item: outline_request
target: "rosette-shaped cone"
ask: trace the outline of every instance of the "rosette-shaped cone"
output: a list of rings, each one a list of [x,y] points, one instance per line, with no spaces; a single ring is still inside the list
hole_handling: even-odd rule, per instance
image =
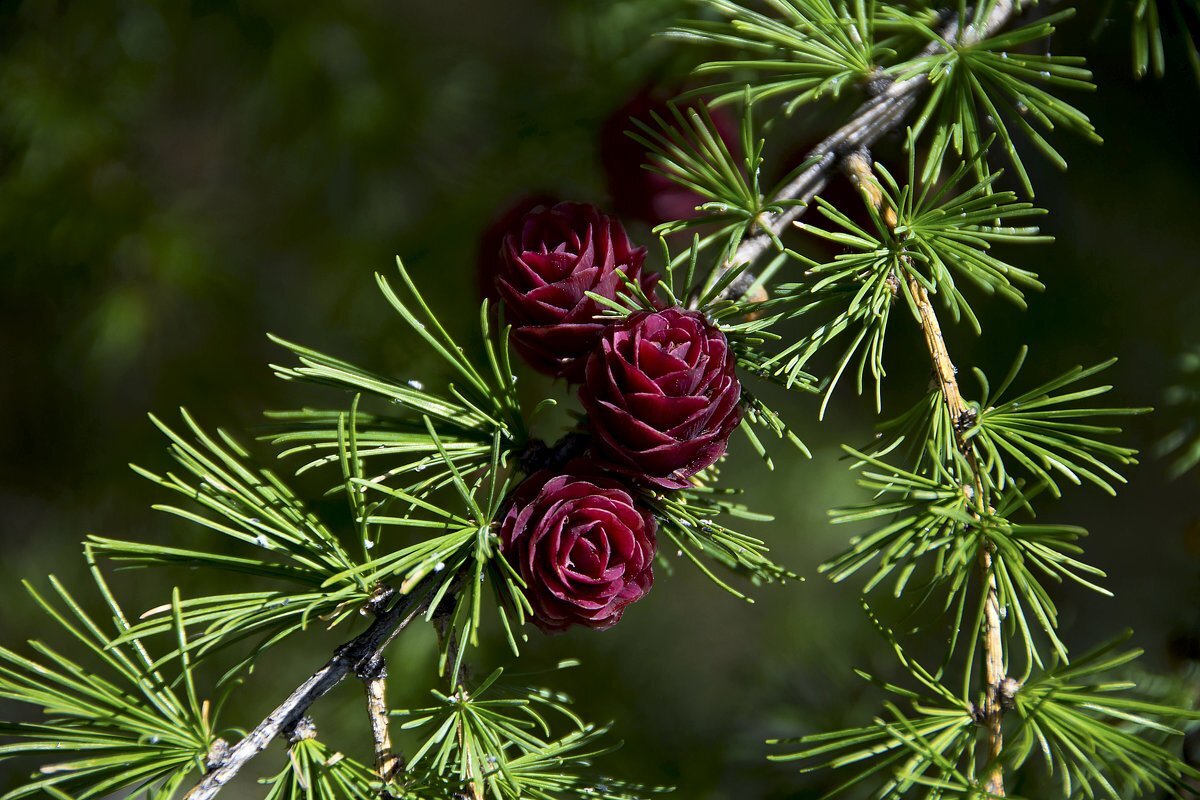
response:
[[[696,208],[708,200],[695,192],[644,166],[652,162],[644,146],[628,136],[627,131],[643,133],[632,120],[638,120],[657,130],[652,114],[656,113],[665,121],[673,125],[677,123],[667,104],[672,92],[648,86],[607,118],[602,126],[600,138],[600,157],[614,210],[624,218],[639,220],[651,225],[669,221],[689,219],[697,216]],[[737,161],[741,159],[738,123],[730,111],[723,107],[709,109],[715,131]],[[702,101],[679,106],[685,113]]]
[[[569,463],[562,473],[544,469],[528,477],[514,492],[500,526],[501,551],[525,582],[535,624],[547,632],[560,632],[575,624],[603,631],[619,622],[626,607],[644,596],[652,588],[656,525],[652,514],[638,505],[630,491],[613,478],[601,476],[580,460]]]
[[[551,207],[535,209],[526,215],[518,227],[503,240],[501,266],[495,282],[513,327],[512,342],[524,358],[539,371],[576,382],[581,381],[584,361],[607,324],[597,316],[605,309],[586,293],[591,292],[610,299],[625,289],[624,275],[650,292],[658,276],[642,274],[646,248],[632,246],[620,222],[605,215],[592,205],[576,203],[560,203]]]
[[[603,466],[641,481],[671,490],[687,487],[690,477],[718,460],[726,451],[728,438],[741,419],[741,386],[735,371],[735,359],[724,334],[698,313],[671,307],[663,311],[636,313],[606,330],[589,358],[585,378],[579,392],[593,436],[593,446]]]

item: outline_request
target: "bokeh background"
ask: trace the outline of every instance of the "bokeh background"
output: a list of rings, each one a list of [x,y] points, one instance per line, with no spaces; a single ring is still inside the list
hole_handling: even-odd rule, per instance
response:
[[[19,583],[54,573],[86,590],[78,541],[87,533],[171,541],[179,525],[147,508],[160,497],[125,464],[166,467],[163,443],[144,416],[185,405],[203,421],[254,436],[263,410],[331,400],[328,395],[274,380],[266,365],[282,355],[263,336],[268,330],[379,369],[436,382],[436,364],[414,347],[372,280],[399,253],[452,328],[467,336],[478,311],[475,269],[480,233],[510,201],[533,190],[606,204],[598,144],[601,123],[646,84],[667,82],[699,55],[651,36],[683,11],[674,0],[546,0],[324,3],[110,0],[79,3],[37,1],[0,3],[0,641],[10,646],[45,631]],[[633,780],[678,786],[681,798],[809,798],[828,790],[831,778],[765,762],[766,739],[868,721],[879,698],[850,667],[889,673],[891,662],[860,611],[854,586],[830,586],[815,570],[851,533],[826,523],[826,508],[861,499],[836,445],[865,441],[877,419],[869,402],[844,391],[822,424],[809,401],[790,400],[791,420],[814,449],[812,461],[781,451],[771,473],[740,443],[728,467],[754,506],[779,518],[755,530],[805,582],[753,590],[754,605],[734,599],[682,564],[613,631],[533,639],[515,671],[539,671],[570,655],[584,666],[543,680],[575,693],[585,717],[612,721],[625,746],[605,767]],[[1087,52],[1101,90],[1075,98],[1107,140],[1103,148],[1059,137],[1072,169],[1061,175],[1030,156],[1054,244],[1013,255],[1048,285],[1025,313],[985,300],[983,337],[953,329],[950,345],[958,363],[1002,373],[1022,342],[1031,345],[1028,381],[1117,354],[1115,403],[1160,406],[1178,354],[1199,338],[1196,227],[1200,214],[1200,92],[1181,58],[1163,80],[1132,81],[1123,19],[1093,37],[1091,18],[1070,24],[1053,42],[1055,52]],[[1115,600],[1061,590],[1064,626],[1077,651],[1131,625],[1152,669],[1186,677],[1200,631],[1200,505],[1195,474],[1171,481],[1153,443],[1185,421],[1170,411],[1133,419],[1126,439],[1148,452],[1118,498],[1083,489],[1043,513],[1090,528],[1087,553],[1108,573]],[[327,656],[336,639],[317,632],[260,664],[259,688],[235,697],[224,716],[230,725],[248,725]],[[891,337],[885,411],[899,412],[923,390],[929,373],[917,333],[899,319]],[[431,636],[414,632],[391,661],[396,704],[423,703],[434,669]],[[768,164],[783,171],[796,148],[827,131],[837,115],[800,116],[775,125]],[[175,582],[189,592],[201,578],[155,572],[115,578],[120,594],[134,611],[161,603]],[[356,729],[332,744],[364,758],[357,686],[345,686],[319,709],[318,723]],[[25,767],[4,766],[0,789],[19,783]],[[506,663],[504,651],[489,644],[479,662]],[[262,789],[244,781],[230,797],[260,797]],[[562,390],[529,378],[530,393]]]

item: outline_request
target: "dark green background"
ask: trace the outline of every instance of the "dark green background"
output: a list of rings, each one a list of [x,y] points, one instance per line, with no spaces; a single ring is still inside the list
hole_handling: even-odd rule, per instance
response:
[[[513,198],[533,189],[604,204],[596,147],[599,122],[642,85],[698,54],[647,38],[674,16],[680,4],[655,0],[446,0],[434,3],[109,2],[0,4],[0,532],[0,639],[9,646],[43,629],[17,582],[53,572],[82,587],[78,541],[85,532],[169,542],[182,528],[146,508],[160,497],[125,468],[129,461],[163,469],[162,442],[144,417],[186,405],[205,423],[253,433],[261,411],[332,398],[274,380],[265,365],[281,355],[262,335],[269,330],[375,368],[434,382],[436,365],[412,343],[375,289],[372,273],[402,256],[445,319],[466,333],[478,312],[474,267],[479,231]],[[869,403],[844,392],[822,425],[808,400],[793,402],[790,418],[815,451],[811,462],[781,453],[769,474],[739,440],[727,473],[779,521],[756,530],[807,582],[754,590],[755,606],[730,598],[682,564],[612,632],[532,639],[518,669],[541,669],[568,655],[583,658],[584,667],[545,680],[572,690],[591,719],[612,720],[627,745],[606,767],[628,778],[679,785],[678,798],[817,797],[830,780],[764,762],[764,739],[870,720],[879,698],[851,673],[852,665],[887,672],[890,658],[863,618],[853,586],[831,586],[814,571],[851,533],[826,524],[827,507],[861,499],[836,451],[839,441],[864,442],[874,421]],[[1087,52],[1094,60],[1101,91],[1076,98],[1108,142],[1101,148],[1060,137],[1072,169],[1063,176],[1029,155],[1056,244],[1008,255],[1041,274],[1048,288],[1025,313],[982,300],[983,338],[960,328],[947,332],[957,362],[1002,373],[1020,343],[1031,344],[1028,381],[1119,354],[1111,376],[1119,404],[1159,405],[1177,352],[1196,338],[1200,94],[1182,62],[1162,82],[1131,80],[1123,23],[1092,42],[1087,19],[1055,38],[1054,52]],[[1154,667],[1181,669],[1169,643],[1198,628],[1196,477],[1168,482],[1163,463],[1148,456],[1117,499],[1082,489],[1044,512],[1046,518],[1086,525],[1090,558],[1109,572],[1115,600],[1061,591],[1064,629],[1077,650],[1132,624]],[[324,659],[336,640],[319,632],[261,663],[256,689],[234,698],[224,721],[246,726]],[[917,331],[899,314],[891,337],[885,410],[897,412],[919,395],[929,374]],[[429,635],[408,634],[391,665],[397,704],[422,702],[434,676]],[[357,687],[346,686],[319,710],[330,743],[364,758]],[[196,577],[153,572],[115,578],[134,611],[161,603],[174,582],[195,590]],[[774,159],[826,131],[834,118],[800,115],[776,126]],[[1127,440],[1145,449],[1179,422],[1163,414],[1134,419]],[[503,664],[504,652],[489,646],[479,661]],[[21,779],[7,766],[0,787]]]

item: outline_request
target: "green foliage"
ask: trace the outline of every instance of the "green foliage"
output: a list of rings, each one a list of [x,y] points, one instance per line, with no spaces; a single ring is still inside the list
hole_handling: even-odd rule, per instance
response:
[[[845,580],[873,562],[879,561],[862,590],[868,593],[896,573],[893,591],[897,597],[903,594],[920,561],[927,555],[937,560],[930,570],[941,580],[955,579],[973,562],[977,546],[976,538],[965,534],[958,519],[971,507],[969,493],[946,472],[934,478],[896,468],[877,458],[846,448],[863,468],[857,484],[873,493],[870,503],[830,511],[833,524],[851,524],[884,522],[883,526],[864,536],[855,537],[847,551],[821,567],[835,581]]]
[[[601,742],[607,730],[584,723],[569,707],[570,699],[545,689],[528,689],[506,694],[497,683],[503,671],[499,668],[474,687],[458,684],[450,695],[433,689],[434,706],[394,712],[403,721],[403,729],[422,733],[410,760],[400,789],[409,791],[406,782],[416,786],[470,787],[474,797],[492,797],[498,800],[563,800],[578,797],[595,797],[616,800],[638,800],[646,790],[606,779],[590,777],[578,770],[589,765],[591,759],[613,749]],[[559,732],[565,724],[567,733]]]
[[[1130,14],[1130,28],[1131,52],[1134,74],[1139,79],[1150,73],[1159,78],[1165,74],[1166,66],[1163,25],[1164,17],[1176,25],[1183,42],[1185,52],[1196,79],[1200,83],[1200,52],[1189,26],[1200,19],[1200,4],[1194,0],[1124,0]],[[1101,11],[1101,20],[1109,19],[1115,12],[1113,8],[1117,0],[1107,0]]]
[[[980,370],[974,370],[983,390],[976,421],[964,433],[964,438],[975,446],[981,465],[996,486],[1015,488],[1018,484],[1004,458],[1008,456],[1025,470],[1030,479],[1047,487],[1055,497],[1061,495],[1056,475],[1078,486],[1086,480],[1109,494],[1116,494],[1113,484],[1126,482],[1116,468],[1136,464],[1136,450],[1112,444],[1100,438],[1120,434],[1121,428],[1093,424],[1085,421],[1098,417],[1126,416],[1147,413],[1149,408],[1080,407],[1075,404],[1106,393],[1113,387],[1107,385],[1059,391],[1085,381],[1113,365],[1115,359],[1087,368],[1078,366],[1059,376],[1002,403],[1002,397],[1023,366],[1028,349],[1022,348],[1007,376],[992,396],[986,378]]]
[[[1120,639],[1082,656],[1070,665],[1056,664],[1022,683],[1014,682],[1010,688],[1011,724],[1006,724],[1004,765],[1017,770],[1036,754],[1053,786],[1044,789],[1062,797],[1110,798],[1116,800],[1157,790],[1176,795],[1189,791],[1188,787],[1200,774],[1146,735],[1151,732],[1178,739],[1184,732],[1176,725],[1200,716],[1138,695],[1132,682],[1113,677],[1141,655],[1140,651],[1118,652]],[[800,749],[772,756],[772,760],[806,762],[805,770],[820,768],[852,769],[855,773],[830,794],[838,794],[874,777],[883,779],[871,798],[984,798],[990,796],[975,778],[982,773],[979,746],[986,732],[977,716],[975,690],[968,681],[958,693],[943,685],[940,674],[928,671],[904,652],[893,633],[871,615],[916,689],[881,680],[859,670],[858,674],[897,700],[884,703],[884,712],[871,725],[771,742]]]
[[[939,44],[940,49],[888,69],[900,81],[919,75],[927,76],[933,88],[913,126],[918,138],[932,125],[930,148],[937,151],[952,143],[956,152],[970,158],[981,181],[992,172],[985,156],[989,129],[993,127],[1025,193],[1033,196],[1033,187],[1011,131],[1010,125],[1027,137],[1033,146],[1060,168],[1066,169],[1065,159],[1036,126],[1048,131],[1064,129],[1101,142],[1086,114],[1052,93],[1061,90],[1094,90],[1084,58],[1028,52],[1053,35],[1056,24],[1074,15],[1072,9],[1050,14],[1034,22],[975,41],[964,38],[963,31],[978,28],[997,2],[977,3],[972,14],[959,14],[953,43],[933,28],[912,20],[930,40]]]
[[[739,598],[751,600],[717,575],[699,556],[702,555],[736,573],[747,577],[756,584],[797,579],[796,575],[770,558],[768,546],[761,540],[735,531],[716,520],[723,516],[758,522],[772,522],[772,517],[756,513],[731,499],[738,491],[715,486],[718,473],[715,467],[701,473],[699,485],[670,494],[655,494],[648,498],[648,504],[655,512],[659,521],[658,535],[663,549],[670,543],[678,557],[685,557],[720,587]]]
[[[772,322],[830,311],[834,314],[805,336],[780,349],[760,366],[793,381],[801,380],[815,355],[844,335],[850,338],[825,386],[823,412],[845,372],[855,363],[857,391],[862,392],[867,372],[875,381],[877,406],[881,404],[880,386],[885,375],[884,348],[892,306],[902,296],[915,317],[918,313],[908,285],[910,280],[940,298],[956,321],[964,316],[978,332],[981,328],[974,309],[955,281],[956,276],[989,294],[995,294],[1024,306],[1024,289],[1042,287],[1036,276],[995,257],[991,252],[993,244],[1043,242],[1036,228],[1007,224],[1043,213],[1026,202],[1019,202],[1011,192],[992,192],[995,174],[976,182],[968,179],[974,162],[960,164],[944,181],[940,180],[942,152],[933,152],[919,174],[910,137],[909,182],[903,186],[881,165],[876,166],[880,176],[877,186],[886,207],[895,213],[894,222],[883,218],[869,202],[871,228],[865,228],[819,197],[816,208],[834,225],[833,231],[798,222],[803,231],[845,250],[824,264],[796,253],[810,281],[773,286],[773,298],[754,307]]]
[[[278,775],[263,781],[269,788],[264,800],[369,800],[380,796],[375,786],[380,781],[369,768],[339,753],[334,753],[316,738],[304,738],[289,746],[287,764]],[[403,794],[399,800],[409,800]]]
[[[1078,484],[1084,479],[1112,493],[1112,482],[1125,480],[1102,457],[1121,465],[1134,463],[1132,449],[1115,446],[1093,437],[1117,433],[1120,429],[1080,424],[1073,419],[1136,413],[1144,409],[1079,408],[1068,405],[1109,391],[1108,385],[1059,393],[1111,365],[1074,369],[1005,403],[998,402],[1018,376],[1025,357],[1024,349],[993,395],[986,377],[977,369],[984,399],[969,404],[976,415],[966,425],[954,425],[938,392],[934,392],[903,416],[881,426],[890,437],[881,441],[873,456],[847,449],[865,469],[859,483],[874,494],[871,503],[832,512],[834,523],[870,523],[879,527],[852,540],[850,548],[822,568],[838,582],[875,563],[863,590],[869,592],[893,576],[896,597],[904,593],[916,575],[917,597],[928,597],[937,589],[956,632],[951,641],[970,640],[983,622],[979,615],[964,629],[972,570],[984,547],[991,557],[992,575],[1010,627],[1019,639],[1029,665],[1043,663],[1036,636],[1045,635],[1058,657],[1066,659],[1066,647],[1057,634],[1058,614],[1045,582],[1069,581],[1106,594],[1096,581],[1104,572],[1079,560],[1082,530],[1073,526],[1014,521],[1014,515],[1032,513],[1034,500],[1043,489],[1058,497],[1056,474]],[[904,453],[914,466],[910,471],[881,460],[892,452]],[[959,436],[970,457],[959,453]]]
[[[284,377],[310,379],[355,392],[346,412],[293,412],[276,418],[301,422],[297,429],[267,436],[281,449],[319,454],[301,465],[301,471],[337,463],[341,482],[330,491],[346,498],[352,530],[338,536],[273,472],[253,467],[250,453],[223,430],[210,435],[185,411],[183,434],[155,419],[180,470],[161,475],[135,467],[142,476],[184,498],[184,503],[155,507],[201,527],[207,538],[190,548],[92,537],[87,552],[128,567],[202,567],[280,586],[174,600],[130,625],[92,566],[118,623],[113,634],[103,634],[57,581],[51,581],[69,615],[34,593],[36,601],[142,696],[99,678],[43,644],[33,646],[61,671],[0,650],[0,695],[46,707],[47,724],[8,724],[1,733],[24,741],[0,747],[0,759],[62,749],[57,739],[83,752],[83,758],[43,767],[46,775],[11,794],[78,792],[81,800],[121,789],[145,790],[147,800],[167,800],[224,756],[212,733],[209,704],[199,702],[192,674],[193,660],[256,636],[258,640],[224,677],[233,691],[265,649],[319,621],[332,627],[369,611],[381,613],[401,596],[410,595],[442,635],[442,672],[455,681],[465,672],[465,643],[479,645],[483,606],[492,601],[514,651],[529,609],[522,580],[499,551],[495,521],[521,468],[518,463],[527,430],[509,378],[506,336],[486,349],[490,370],[484,378],[439,325],[401,271],[425,323],[380,280],[386,296],[466,383],[462,391],[451,385],[447,398],[368,373],[304,349],[301,368],[280,371]],[[626,800],[639,796],[635,787],[584,777],[590,760],[612,749],[599,741],[606,731],[585,723],[551,692],[530,690],[514,698],[490,696],[501,670],[476,687],[457,686],[451,695],[434,692],[441,706],[399,713],[415,729],[436,722],[388,791],[400,799],[431,800],[471,787],[498,800],[605,797]],[[381,783],[376,773],[305,733],[291,743],[285,768],[266,782],[271,800],[377,797]],[[697,539],[707,556],[756,578],[782,575],[757,541],[716,525]],[[714,491],[711,499],[681,500],[671,508],[675,519],[721,514],[756,516]],[[371,394],[396,401],[402,411],[386,415],[360,412],[359,402]],[[170,635],[170,653],[152,660],[142,640]],[[368,475],[365,467],[386,457],[399,459],[401,466]],[[569,731],[552,733],[546,714],[569,722]],[[181,669],[179,679],[164,679],[160,670]],[[485,338],[489,320],[485,306],[482,318]],[[230,555],[227,545],[251,552]]]
[[[842,91],[873,77],[880,59],[890,51],[874,40],[875,2],[837,0],[768,0],[767,4],[777,17],[761,13],[731,0],[705,0],[701,5],[719,14],[724,21],[694,21],[672,28],[668,34],[679,39],[732,48],[743,54],[733,60],[712,60],[699,66],[695,73],[701,76],[729,73],[748,74],[750,86],[745,95],[752,102],[780,96],[786,97],[785,111],[790,114],[802,105],[826,97],[837,98]],[[734,80],[717,82],[706,87],[718,103],[734,100],[743,95],[743,83]]]
[[[479,370],[445,329],[417,289],[402,263],[397,262],[403,292],[397,292],[383,275],[376,275],[380,290],[412,332],[436,353],[456,379],[442,396],[429,391],[416,379],[401,380],[379,375],[324,354],[275,338],[276,342],[293,352],[301,363],[295,367],[275,366],[276,374],[283,379],[315,383],[384,400],[401,412],[368,416],[354,424],[356,458],[386,457],[400,461],[381,477],[402,476],[431,467],[435,470],[419,484],[421,493],[444,486],[454,479],[449,463],[467,472],[489,462],[494,435],[499,434],[505,457],[526,445],[526,420],[519,403],[506,329],[495,334],[486,302],[479,313],[487,367]],[[343,411],[304,410],[273,414],[281,429],[269,437],[275,444],[288,445],[287,455],[317,453],[305,467],[339,463],[343,432]],[[453,458],[443,464],[442,451]]]
[[[40,770],[27,783],[2,795],[6,800],[34,796],[86,800],[124,791],[147,800],[167,800],[189,781],[199,777],[215,738],[216,711],[207,700],[201,700],[194,682],[178,591],[172,596],[170,628],[181,656],[170,663],[171,672],[165,673],[140,643],[122,642],[131,626],[89,554],[91,573],[112,617],[109,627],[95,621],[58,579],[50,578],[51,593],[46,596],[27,584],[26,589],[56,629],[87,658],[80,662],[53,645],[38,641],[28,643],[38,656],[31,658],[0,648],[0,697],[33,707],[42,714],[41,721],[3,723],[0,734],[15,741],[0,746],[0,763],[27,756],[44,760]]]
[[[365,531],[371,528],[423,531],[433,529],[438,534],[407,547],[365,560],[353,573],[373,583],[386,584],[397,581],[401,594],[410,592],[423,581],[432,580],[435,586],[426,616],[431,619],[445,600],[454,604],[450,619],[459,639],[478,646],[484,593],[495,593],[497,611],[511,648],[517,651],[517,635],[509,614],[515,614],[518,624],[523,623],[529,606],[522,593],[523,581],[499,551],[498,536],[493,524],[507,495],[509,477],[501,462],[499,437],[497,433],[489,465],[472,475],[462,473],[447,455],[442,455],[460,506],[453,510],[422,498],[415,490],[395,488],[352,474],[346,491],[362,496],[357,518]],[[427,419],[428,431],[435,444],[441,443]]]
[[[961,484],[950,471],[937,465],[932,477],[898,468],[879,459],[847,448],[847,452],[866,466],[858,483],[873,492],[872,502],[831,512],[834,523],[869,523],[880,526],[852,540],[849,549],[821,567],[835,581],[843,581],[871,564],[875,566],[862,591],[870,592],[894,576],[893,594],[900,598],[910,588],[918,603],[934,595],[942,597],[937,624],[951,623],[951,654],[957,641],[973,641],[983,630],[982,612],[968,618],[969,599],[976,587],[970,578],[983,553],[988,553],[1001,607],[1006,609],[1006,622],[1023,645],[1028,664],[1041,663],[1037,634],[1046,635],[1057,654],[1066,659],[1066,648],[1058,636],[1058,613],[1044,582],[1072,581],[1095,591],[1107,593],[1093,581],[1104,573],[1076,558],[1081,551],[1076,543],[1086,532],[1074,526],[1014,521],[1010,517],[1029,508],[1031,494],[1013,490],[1006,495],[992,495],[986,507],[977,501],[975,487]]]
[[[1072,16],[1072,9],[1051,14],[1029,24],[981,38],[977,34],[1002,4],[994,0],[964,7],[947,27],[921,4],[889,4],[865,0],[770,0],[771,16],[730,0],[703,0],[726,21],[696,21],[671,29],[670,36],[736,50],[738,58],[704,62],[696,71],[699,75],[731,75],[735,78],[705,87],[718,103],[734,99],[744,91],[750,102],[783,96],[785,114],[824,97],[837,98],[846,88],[860,88],[880,79],[904,82],[918,77],[933,86],[913,127],[918,135],[932,129],[931,148],[938,152],[952,142],[957,152],[971,160],[980,181],[992,173],[986,159],[988,131],[993,126],[1026,194],[1033,195],[1033,188],[1009,127],[1017,129],[1058,166],[1065,167],[1065,160],[1038,128],[1047,131],[1061,127],[1100,142],[1086,114],[1056,96],[1055,91],[1094,89],[1083,58],[1028,52],[1053,34],[1056,24]]]
[[[695,218],[670,222],[656,227],[655,232],[664,235],[696,227],[717,228],[705,238],[726,238],[733,250],[762,214],[782,211],[782,204],[768,204],[759,185],[764,140],[755,139],[752,112],[748,103],[741,117],[740,143],[744,158],[739,162],[717,129],[706,107],[684,108],[671,104],[669,120],[652,112],[653,126],[638,120],[639,132],[628,134],[645,147],[652,156],[649,168],[683,187],[693,191],[706,201],[696,209],[702,213]]]
[[[774,740],[769,744],[797,746],[801,749],[771,756],[772,760],[809,762],[805,770],[821,768],[853,769],[854,774],[836,787],[829,795],[842,793],[869,779],[882,778],[882,784],[870,794],[872,798],[933,797],[983,797],[974,783],[976,749],[979,733],[971,702],[957,696],[941,684],[938,678],[908,656],[890,631],[871,617],[918,688],[910,689],[875,678],[859,669],[855,672],[898,700],[884,704],[885,713],[875,719],[871,725],[788,740]]]
[[[1111,391],[1112,386],[1074,387],[1115,364],[1115,359],[1086,368],[1079,366],[1010,399],[1004,399],[1024,365],[1028,349],[1020,348],[1011,368],[994,390],[982,370],[973,370],[982,393],[979,400],[967,400],[971,418],[954,423],[937,393],[931,393],[906,413],[879,426],[886,437],[884,448],[901,447],[920,471],[935,460],[954,472],[958,481],[969,481],[968,475],[955,460],[956,438],[961,436],[977,466],[985,492],[1025,491],[1047,489],[1055,497],[1061,496],[1061,479],[1077,486],[1086,481],[1110,494],[1116,494],[1114,485],[1126,482],[1118,468],[1137,463],[1135,450],[1105,440],[1122,432],[1119,427],[1091,423],[1094,418],[1143,414],[1151,409],[1075,405]]]
[[[1200,420],[1200,349],[1186,351],[1178,359],[1176,383],[1167,389],[1165,400],[1175,417],[1180,420],[1177,427],[1159,442],[1156,448],[1158,455],[1173,457],[1169,470],[1176,478],[1200,465],[1200,434],[1196,431]]]
[[[1200,718],[1196,713],[1130,695],[1135,683],[1111,677],[1141,655],[1141,650],[1117,651],[1126,635],[1077,659],[1070,665],[1055,665],[1021,687],[1012,700],[1017,719],[1016,734],[1009,737],[1008,756],[1017,767],[1036,752],[1043,759],[1048,775],[1056,775],[1062,797],[1107,797],[1113,800],[1154,791],[1187,795],[1200,772],[1180,761],[1172,752],[1149,739],[1148,734],[1159,733],[1175,739],[1184,733],[1176,724]]]
[[[264,636],[256,653],[320,619],[334,625],[347,619],[372,597],[375,586],[353,571],[357,562],[325,523],[306,508],[291,489],[270,471],[253,468],[248,452],[223,430],[209,436],[185,411],[182,416],[190,439],[154,419],[171,443],[169,452],[185,472],[160,475],[135,467],[138,474],[188,499],[194,506],[159,505],[154,508],[199,525],[213,533],[234,540],[247,555],[228,555],[225,547],[215,542],[209,550],[90,537],[91,548],[99,555],[129,566],[202,566],[208,569],[250,576],[283,584],[288,588],[239,592],[186,599],[181,605],[182,622],[189,628],[202,627],[202,632],[193,636],[188,645],[198,656],[252,636]],[[174,623],[166,606],[145,615],[146,619],[125,634],[126,639],[170,632]]]

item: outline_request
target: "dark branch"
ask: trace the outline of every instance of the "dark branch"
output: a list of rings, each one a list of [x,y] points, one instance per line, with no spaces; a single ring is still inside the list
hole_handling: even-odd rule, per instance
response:
[[[379,615],[366,631],[338,649],[330,660],[296,689],[252,731],[228,750],[220,764],[210,772],[185,796],[185,800],[208,800],[216,796],[226,784],[236,776],[245,764],[262,752],[280,735],[290,736],[311,706],[348,676],[364,670],[378,658],[394,637],[424,611],[429,598],[430,583],[420,585]]]

